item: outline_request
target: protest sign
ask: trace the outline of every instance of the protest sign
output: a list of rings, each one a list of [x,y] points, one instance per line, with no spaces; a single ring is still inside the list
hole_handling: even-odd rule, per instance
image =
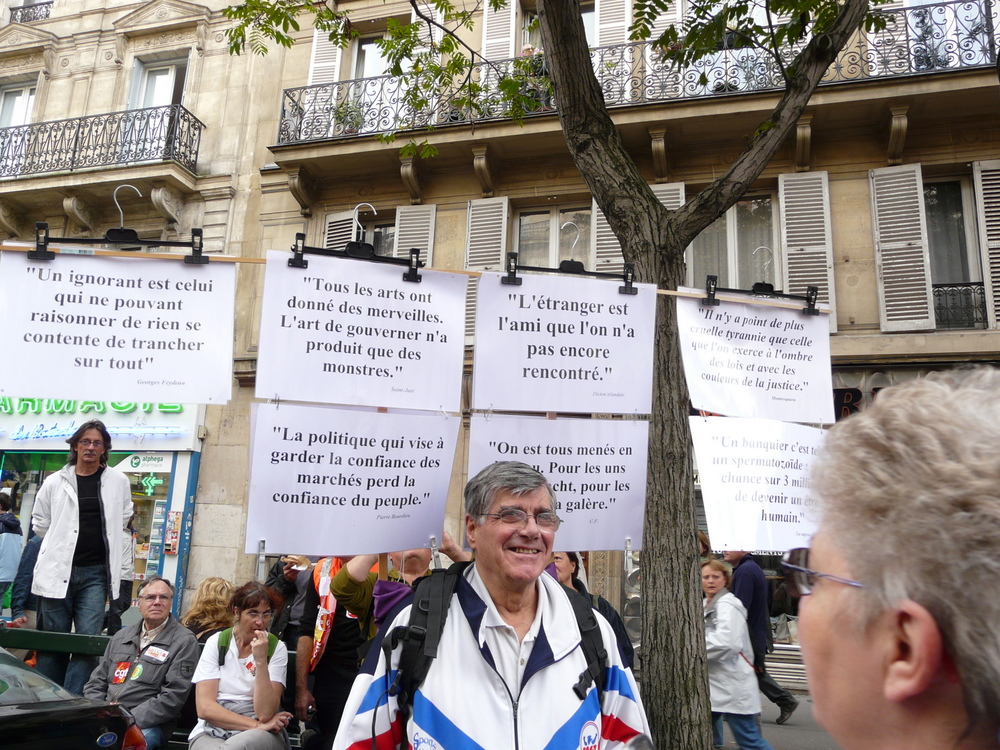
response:
[[[691,401],[695,408],[729,416],[765,418],[803,423],[830,423],[834,422],[828,320],[825,314],[814,316],[804,315],[800,310],[722,300],[718,306],[704,306],[698,298],[679,297],[677,301],[678,321],[683,363]]]
[[[398,266],[310,255],[308,269],[288,267],[288,253],[268,251],[266,266],[256,389],[257,398],[393,407],[417,410],[459,410],[463,362],[466,276],[421,269],[421,283],[402,281],[403,269]]]
[[[526,275],[519,286],[501,285],[499,273],[484,273],[478,283],[473,408],[527,411],[555,411],[589,413],[646,414],[651,410],[653,335],[656,300],[655,286],[637,283],[638,295],[619,294],[622,282],[556,276]]]
[[[795,547],[807,546],[816,526],[813,503],[808,491],[809,473],[825,433],[820,429],[772,420],[716,417],[690,417],[690,424],[709,532],[715,549],[782,552]]]
[[[263,539],[268,553],[338,555],[372,553],[428,546],[430,535],[440,540],[460,418],[443,415],[384,413],[317,406],[258,404],[255,415],[246,544],[247,553],[256,553],[258,542]]]
[[[61,255],[50,261],[31,261],[24,252],[0,252],[0,347],[10,365],[0,372],[0,396],[21,396],[137,402],[227,403],[232,389],[232,356],[235,265],[222,262],[195,265],[138,255],[134,258]]]
[[[556,535],[555,548],[567,550],[625,549],[626,538],[630,538],[633,549],[641,549],[648,446],[648,422],[631,420],[564,419],[552,420],[530,417],[486,416],[474,414],[471,422],[468,473],[470,477],[489,464],[500,460],[516,460],[533,466],[546,476],[556,496],[556,511],[563,521]]]

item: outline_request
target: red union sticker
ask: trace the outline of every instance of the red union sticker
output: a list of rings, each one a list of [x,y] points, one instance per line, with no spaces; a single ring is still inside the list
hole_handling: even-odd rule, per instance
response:
[[[252,676],[256,676],[256,671],[254,661],[253,663],[252,659],[245,662],[245,666]]]
[[[118,662],[115,668],[113,675],[112,684],[120,684],[126,681],[130,667],[130,662],[126,661],[122,662]]]

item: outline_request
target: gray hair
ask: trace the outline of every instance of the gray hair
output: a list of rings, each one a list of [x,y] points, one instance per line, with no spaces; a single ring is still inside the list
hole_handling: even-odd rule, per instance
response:
[[[1000,725],[1000,641],[994,632],[1000,619],[1000,432],[1000,370],[985,368],[932,374],[922,379],[880,391],[872,406],[832,427],[810,484],[821,505],[821,530],[846,557],[852,574],[867,587],[859,590],[859,625],[866,629],[882,611],[906,599],[924,606],[935,619],[959,676],[971,727]]]
[[[155,582],[163,582],[170,589],[171,596],[175,595],[176,591],[175,587],[169,580],[157,575],[152,575],[140,582],[137,592],[137,595],[141,596],[144,589]]]
[[[464,491],[466,514],[481,523],[484,516],[491,508],[499,491],[505,491],[514,496],[528,494],[544,486],[551,498],[553,511],[555,507],[555,495],[548,481],[538,470],[524,463],[513,461],[504,461],[490,464],[468,481]]]

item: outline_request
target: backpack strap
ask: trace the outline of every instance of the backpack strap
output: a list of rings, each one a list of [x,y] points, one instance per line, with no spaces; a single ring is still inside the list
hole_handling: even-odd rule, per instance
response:
[[[574,610],[581,636],[581,645],[587,664],[586,668],[580,675],[578,683],[572,688],[581,701],[585,699],[591,684],[597,687],[599,705],[603,704],[603,697],[605,685],[605,672],[608,656],[600,628],[590,601],[573,589],[564,587]]]
[[[394,628],[389,637],[382,643],[387,659],[397,645],[402,644],[395,680],[388,693],[397,697],[398,711],[404,726],[409,717],[415,693],[425,679],[433,660],[437,655],[451,600],[459,579],[470,562],[454,563],[449,569],[438,569],[418,581],[415,587],[408,625]]]
[[[219,654],[218,661],[220,668],[225,662],[227,653],[232,640],[233,632],[233,628],[227,628],[219,633],[218,646]],[[269,662],[277,647],[278,639],[276,635],[268,632],[268,650],[267,655]]]
[[[225,662],[227,652],[232,639],[233,630],[232,626],[220,632],[218,642],[218,661],[220,668]]]

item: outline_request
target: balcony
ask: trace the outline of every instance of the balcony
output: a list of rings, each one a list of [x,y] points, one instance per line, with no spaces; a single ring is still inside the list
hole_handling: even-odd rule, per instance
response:
[[[45,20],[49,18],[52,10],[53,2],[39,3],[10,8],[11,15],[10,18],[10,23],[29,23],[35,21]]]
[[[956,284],[933,284],[934,310],[937,330],[967,330],[987,328],[987,316],[984,283],[972,283]]]
[[[536,72],[523,57],[474,65],[471,78],[481,89],[473,108],[454,106],[457,90],[440,90],[428,97],[425,105],[416,110],[406,104],[403,96],[405,83],[390,75],[284,90],[278,145],[318,141],[424,128],[430,125],[444,127],[509,119],[499,92],[498,81],[507,76],[522,79],[521,91],[533,100],[526,108],[529,117],[553,112],[558,104],[549,94],[543,63]],[[968,0],[880,12],[886,22],[884,30],[860,33],[828,71],[820,86],[989,67],[996,62],[996,24],[991,0]],[[775,61],[749,49],[725,49],[682,71],[667,64],[648,41],[591,49],[591,59],[608,106],[612,108],[758,92],[779,91],[783,86]],[[791,61],[797,50],[789,49],[786,62]]]
[[[171,105],[40,123],[0,129],[0,179],[107,166],[119,166],[170,161],[176,162],[194,175],[204,124],[182,106]]]

